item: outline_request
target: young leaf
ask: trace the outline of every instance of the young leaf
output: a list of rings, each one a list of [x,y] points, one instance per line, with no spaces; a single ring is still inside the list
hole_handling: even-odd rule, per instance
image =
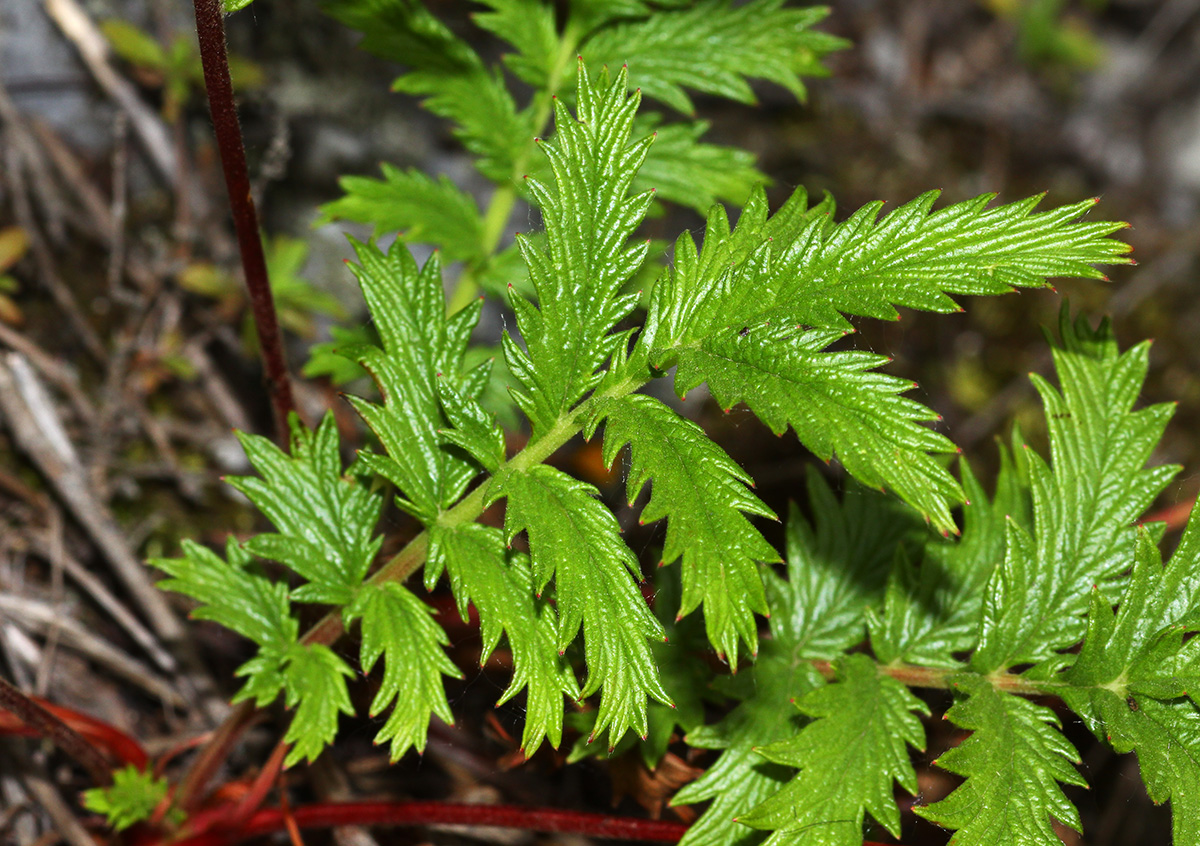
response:
[[[520,235],[519,242],[539,298],[537,307],[516,294],[510,297],[525,345],[523,352],[506,332],[505,353],[510,368],[523,387],[513,395],[533,424],[535,438],[558,421],[601,378],[594,372],[626,342],[625,334],[609,334],[615,323],[633,310],[638,296],[618,294],[643,261],[648,245],[627,246],[628,239],[645,215],[653,195],[626,196],[651,140],[630,143],[628,139],[640,97],[627,95],[624,69],[610,85],[604,72],[594,88],[581,62],[579,69],[577,117],[573,117],[562,103],[556,100],[555,135],[541,144],[554,173],[554,187],[529,178],[529,190],[542,211],[546,233],[545,248]]]
[[[373,534],[382,507],[382,499],[343,474],[333,413],[328,413],[316,431],[310,434],[293,414],[291,457],[260,436],[237,432],[248,458],[261,477],[230,477],[225,481],[247,496],[279,531],[253,536],[244,546],[251,553],[284,563],[309,583],[294,590],[291,598],[303,602],[343,604],[351,600],[379,549],[383,537]]]
[[[824,76],[828,73],[819,61],[827,53],[848,46],[845,40],[810,29],[829,13],[824,7],[784,8],[784,0],[760,0],[736,5],[728,0],[703,0],[687,8],[654,14],[642,20],[619,23],[601,31],[585,43],[582,55],[591,66],[629,64],[635,81],[647,95],[689,115],[695,110],[684,88],[750,103],[757,101],[746,79],[764,79],[785,87],[801,100],[806,95],[800,76]]]
[[[900,814],[893,797],[893,780],[913,794],[918,787],[906,744],[923,750],[924,732],[916,713],[929,714],[929,708],[898,681],[879,673],[876,664],[866,655],[850,655],[839,664],[839,681],[813,690],[795,702],[797,709],[814,719],[794,736],[758,749],[765,759],[801,770],[786,786],[738,820],[754,828],[774,831],[765,843],[772,845],[785,843],[830,846],[861,846],[864,813],[869,813],[895,836],[900,834]]]
[[[638,573],[637,560],[622,539],[613,514],[594,498],[598,491],[550,466],[538,464],[526,471],[512,470],[494,480],[488,490],[489,503],[506,496],[505,533],[509,540],[524,529],[528,534],[534,587],[539,593],[553,576],[559,614],[558,649],[562,652],[583,627],[588,675],[582,690],[583,697],[603,689],[594,734],[610,731],[610,747],[631,727],[643,736],[647,733],[646,696],[668,704],[671,698],[664,692],[646,638],[663,639],[663,629],[648,607],[631,575]]]
[[[140,770],[131,764],[113,772],[113,784],[108,787],[87,789],[83,794],[83,806],[92,812],[104,815],[109,825],[116,831],[120,832],[139,822],[149,819],[157,807],[168,794],[169,784],[165,777],[156,776],[153,772]]]
[[[1072,325],[1064,309],[1060,327],[1062,339],[1053,351],[1062,393],[1038,377],[1033,377],[1047,411],[1053,469],[1035,454],[1029,454],[1034,513],[1033,536],[1010,524],[1005,558],[987,586],[979,648],[970,661],[973,669],[984,673],[1022,663],[1040,661],[1077,642],[1082,635],[1090,588],[1096,584],[1112,604],[1124,581],[1122,574],[1133,560],[1136,532],[1132,525],[1179,469],[1173,466],[1145,467],[1173,410],[1165,404],[1132,411],[1147,369],[1148,345],[1144,343],[1120,354],[1107,322],[1093,330],[1082,319]]]
[[[350,667],[328,647],[320,644],[304,645],[296,644],[289,650],[283,672],[285,683],[285,703],[289,708],[296,707],[296,712],[283,741],[292,745],[283,764],[289,767],[302,760],[313,761],[336,736],[339,712],[349,715],[354,713],[346,686],[346,678],[355,675]]]
[[[1058,782],[1082,786],[1087,784],[1071,764],[1079,761],[1075,750],[1059,731],[1059,723],[1052,710],[994,688],[983,678],[965,675],[957,685],[966,698],[953,705],[945,717],[974,734],[958,746],[946,752],[934,763],[967,779],[946,798],[931,805],[915,807],[917,814],[956,831],[955,846],[1001,846],[1005,844],[1036,846],[1059,846],[1061,841],[1051,826],[1051,817],[1079,832],[1082,826],[1076,808],[1062,792]]]
[[[537,0],[480,0],[493,11],[475,13],[472,18],[476,24],[492,32],[518,49],[517,53],[504,55],[504,62],[515,75],[537,89],[549,88],[561,55],[553,5]]]
[[[445,694],[441,675],[462,679],[462,674],[441,650],[449,641],[444,631],[431,618],[434,611],[398,583],[366,584],[342,613],[347,627],[356,619],[361,619],[361,667],[368,674],[381,656],[385,658],[383,678],[369,710],[373,717],[392,704],[392,712],[375,739],[376,744],[391,741],[390,758],[396,762],[410,747],[423,752],[432,713],[448,723],[454,722]]]
[[[781,560],[778,554],[746,518],[747,513],[774,518],[774,514],[745,487],[752,479],[694,423],[686,420],[654,398],[644,395],[631,395],[603,402],[585,431],[590,435],[601,420],[605,422],[603,461],[610,466],[625,443],[630,445],[631,462],[626,493],[631,504],[647,482],[652,481],[652,494],[641,515],[642,522],[669,518],[662,563],[671,563],[682,557],[683,592],[678,616],[688,615],[703,603],[706,628],[711,644],[736,669],[739,639],[757,653],[757,625],[753,615],[768,613],[757,564]]]
[[[388,454],[360,456],[367,467],[392,481],[403,495],[396,503],[428,524],[457,500],[480,467],[459,451],[446,448],[437,432],[447,424],[439,397],[439,381],[473,399],[486,381],[486,368],[463,373],[463,357],[481,308],[478,301],[447,318],[439,262],[435,254],[419,272],[411,254],[401,242],[394,243],[386,255],[373,246],[354,242],[361,264],[353,267],[379,333],[382,348],[364,347],[348,352],[373,375],[384,399],[381,405],[351,397],[351,403],[378,436]]]
[[[429,564],[426,571],[427,583],[443,571],[448,572],[458,607],[465,617],[469,601],[478,609],[483,643],[481,666],[496,647],[503,632],[507,637],[513,656],[513,678],[500,699],[502,704],[527,687],[525,729],[521,749],[530,757],[545,738],[557,749],[562,739],[563,697],[578,698],[579,690],[570,667],[559,654],[558,621],[549,603],[534,598],[531,569],[521,555],[505,552],[503,535],[497,529],[473,523],[452,528],[436,525],[430,531]]]
[[[473,261],[482,257],[483,225],[476,201],[443,176],[436,180],[414,169],[405,171],[388,164],[382,164],[383,180],[360,176],[343,176],[338,183],[346,196],[322,206],[319,224],[335,220],[346,220],[373,225],[375,235],[398,233],[408,243],[427,243],[437,246],[446,262]]]

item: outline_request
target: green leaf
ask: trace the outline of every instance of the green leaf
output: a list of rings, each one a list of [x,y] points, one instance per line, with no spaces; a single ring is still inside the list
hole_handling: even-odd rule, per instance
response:
[[[287,767],[306,759],[311,763],[336,736],[339,713],[350,715],[354,713],[346,686],[346,678],[355,675],[350,667],[328,647],[320,644],[304,645],[297,644],[289,650],[283,672],[285,680],[285,703],[289,708],[296,707],[296,712],[283,741],[292,745],[283,763]]]
[[[756,187],[771,182],[755,165],[755,155],[740,148],[705,143],[700,140],[710,126],[706,121],[660,125],[658,115],[651,114],[640,118],[635,125],[634,134],[640,137],[654,133],[655,139],[633,185],[635,191],[655,189],[657,198],[686,206],[703,215],[720,199],[741,206]]]
[[[541,144],[554,173],[554,187],[528,178],[530,193],[542,212],[547,237],[544,247],[522,236],[517,236],[539,299],[537,307],[515,293],[510,298],[526,348],[522,350],[506,332],[505,353],[510,369],[523,388],[513,395],[533,424],[535,439],[600,381],[596,370],[626,342],[626,334],[609,334],[614,325],[636,306],[637,296],[618,293],[639,268],[647,252],[647,243],[627,247],[627,241],[645,215],[653,195],[626,196],[651,140],[630,143],[628,139],[640,97],[627,95],[624,70],[610,85],[604,72],[594,88],[580,63],[577,117],[572,116],[561,101],[556,101],[555,136]]]
[[[151,771],[143,771],[132,765],[113,771],[113,784],[108,787],[87,789],[83,794],[83,804],[86,809],[104,815],[109,825],[118,832],[126,829],[139,822],[148,820],[156,808],[167,797],[169,786],[167,778],[155,776]]]
[[[116,54],[125,61],[137,67],[161,72],[167,70],[169,62],[165,51],[156,39],[146,32],[129,22],[116,19],[110,19],[102,22],[99,27]]]
[[[956,668],[963,664],[954,654],[970,652],[978,643],[984,586],[1005,554],[1006,516],[1018,517],[1028,510],[1028,491],[1018,480],[1009,451],[1001,447],[1001,466],[995,499],[990,499],[965,461],[959,462],[967,503],[963,510],[963,535],[956,541],[929,541],[919,560],[902,553],[897,559],[889,579],[882,611],[870,619],[872,649],[881,663],[905,662],[929,667]]]
[[[297,640],[299,624],[291,614],[286,583],[272,581],[261,574],[248,569],[253,558],[231,536],[226,543],[226,559],[189,540],[182,541],[182,558],[153,558],[148,563],[171,576],[157,583],[159,588],[188,595],[202,604],[190,614],[195,618],[213,621],[265,647],[272,646],[285,649]]]
[[[763,579],[771,609],[771,637],[764,640],[756,664],[738,675],[729,692],[745,700],[719,723],[690,732],[686,739],[691,746],[726,750],[701,778],[681,789],[672,802],[686,805],[710,799],[712,803],[681,841],[684,846],[704,846],[711,843],[747,845],[761,841],[762,836],[733,821],[775,793],[792,775],[787,768],[765,761],[754,749],[793,736],[804,720],[789,703],[824,683],[810,659],[829,659],[863,638],[866,606],[878,598],[896,547],[907,539],[918,539],[928,532],[915,516],[893,499],[867,490],[853,489],[839,502],[816,474],[810,474],[808,486],[814,521],[810,526],[793,506],[788,519],[787,581],[767,569]]]
[[[441,649],[450,642],[444,631],[432,620],[433,610],[401,585],[392,583],[365,585],[342,613],[347,627],[356,619],[361,619],[361,665],[364,673],[369,673],[380,657],[384,657],[384,675],[369,710],[372,718],[391,705],[392,712],[376,737],[375,744],[391,741],[390,758],[394,763],[411,747],[423,752],[431,716],[435,714],[448,724],[453,722],[441,677],[462,678],[462,674]]]
[[[583,627],[588,674],[582,690],[583,697],[602,689],[595,735],[610,731],[610,747],[631,727],[642,737],[647,733],[646,696],[670,704],[647,644],[647,638],[662,639],[665,631],[647,606],[632,575],[639,575],[637,561],[622,539],[613,514],[595,499],[596,489],[544,464],[523,471],[514,469],[494,479],[487,494],[489,504],[506,496],[505,533],[509,540],[524,529],[528,534],[534,587],[539,593],[553,576],[559,617],[557,648],[562,652]]]
[[[480,0],[493,11],[475,13],[472,18],[476,24],[500,37],[518,49],[517,53],[504,55],[505,64],[516,76],[537,89],[544,89],[548,87],[561,53],[556,25],[554,7],[540,0]]]
[[[1079,762],[1075,749],[1059,732],[1059,723],[1052,710],[1020,697],[998,691],[982,678],[963,675],[957,687],[967,697],[953,705],[945,717],[974,734],[934,762],[948,771],[966,777],[966,781],[940,802],[914,808],[919,815],[955,831],[954,846],[998,846],[1003,843],[1036,846],[1060,846],[1061,841],[1051,826],[1051,817],[1077,831],[1082,831],[1078,813],[1058,783],[1085,786],[1086,782],[1071,764]]]
[[[483,257],[483,224],[476,201],[444,176],[434,179],[415,169],[403,170],[387,164],[382,164],[383,180],[359,176],[343,176],[338,181],[345,196],[322,206],[318,225],[335,220],[346,220],[372,225],[376,236],[396,231],[408,243],[427,243],[437,246],[446,262],[475,261]]]
[[[1200,691],[1200,640],[1185,637],[1186,631],[1198,628],[1200,605],[1200,571],[1196,542],[1200,533],[1200,512],[1194,510],[1183,540],[1165,569],[1149,532],[1140,530],[1132,575],[1116,615],[1098,587],[1092,592],[1086,637],[1076,662],[1056,678],[1071,685],[1062,692],[1063,699],[1083,718],[1095,735],[1121,753],[1136,752],[1148,794],[1157,803],[1172,801],[1173,843],[1194,843],[1200,836],[1200,796],[1194,788],[1200,778],[1200,711],[1196,706],[1196,691]]]
[[[1037,376],[1033,378],[1047,412],[1053,468],[1032,452],[1028,454],[1034,512],[1033,535],[1010,523],[1005,560],[988,583],[979,647],[970,662],[973,669],[984,673],[1021,663],[1041,661],[1081,639],[1090,589],[1096,584],[1112,605],[1125,582],[1123,575],[1134,556],[1136,529],[1132,526],[1179,469],[1174,466],[1145,467],[1174,408],[1166,404],[1133,411],[1147,369],[1148,343],[1120,353],[1107,322],[1092,330],[1083,319],[1072,325],[1064,308],[1060,329],[1062,340],[1053,350],[1062,393]]]
[[[828,75],[820,60],[827,53],[848,46],[845,40],[810,29],[829,13],[824,7],[784,8],[784,0],[760,0],[736,5],[728,0],[703,0],[685,9],[658,12],[642,20],[624,22],[602,30],[584,44],[583,56],[591,66],[629,64],[633,80],[646,94],[686,114],[695,110],[684,88],[750,103],[757,101],[747,79],[764,79],[785,87],[801,100],[806,94],[799,77]]]
[[[954,450],[948,439],[917,424],[937,416],[917,403],[898,397],[908,384],[870,371],[884,360],[862,353],[821,351],[851,327],[842,313],[895,318],[894,304],[943,312],[958,308],[946,293],[997,294],[1018,286],[1041,286],[1053,273],[1100,277],[1090,263],[1123,261],[1128,246],[1104,237],[1121,225],[1108,223],[1072,223],[1091,202],[1033,215],[1038,198],[988,210],[989,195],[930,213],[936,193],[926,194],[876,222],[879,204],[865,207],[840,226],[829,223],[826,204],[809,209],[804,192],[797,192],[779,213],[768,219],[764,195],[752,196],[734,231],[720,208],[711,211],[702,251],[684,234],[676,244],[673,269],[655,287],[639,347],[656,369],[679,363],[675,386],[682,391],[706,380],[724,406],[743,400],[777,432],[791,425],[805,444],[826,460],[836,452],[849,471],[866,484],[890,486],[946,532],[953,528],[948,505],[962,497],[958,485],[929,454]]]
[[[530,757],[545,738],[557,749],[562,739],[563,697],[578,698],[580,692],[570,667],[560,656],[558,621],[550,604],[533,596],[532,573],[523,555],[505,551],[502,533],[494,528],[473,523],[451,528],[438,525],[432,526],[426,576],[428,585],[444,570],[448,573],[459,610],[466,619],[468,602],[473,602],[478,610],[483,644],[481,666],[496,647],[502,634],[506,635],[513,657],[513,679],[499,700],[501,704],[527,688],[525,729],[521,749]]]
[[[383,397],[382,405],[351,397],[351,403],[382,442],[387,455],[361,454],[361,459],[368,468],[394,482],[401,494],[396,504],[428,524],[460,497],[469,482],[479,473],[479,466],[468,456],[442,442],[437,431],[449,424],[442,412],[439,383],[474,399],[486,379],[486,370],[464,371],[463,360],[471,332],[479,318],[481,304],[478,300],[447,319],[439,262],[435,253],[420,271],[407,247],[397,241],[385,255],[373,245],[354,242],[361,264],[351,266],[359,281],[382,345],[345,351],[370,371]]]
[[[309,359],[304,365],[301,372],[305,378],[312,379],[322,376],[327,377],[334,386],[343,386],[367,375],[366,371],[357,363],[343,355],[342,351],[355,347],[374,343],[378,340],[369,326],[353,326],[346,328],[331,325],[330,329],[331,341],[313,344],[309,352]]]
[[[296,601],[345,604],[359,587],[378,550],[383,538],[374,534],[383,501],[353,479],[343,476],[336,426],[332,414],[328,412],[315,432],[309,433],[293,414],[290,458],[263,436],[237,433],[249,460],[261,477],[230,477],[225,481],[248,497],[275,526],[279,532],[257,535],[246,542],[245,548],[252,553],[285,564],[308,582],[291,593]]]
[[[753,615],[768,613],[757,564],[782,560],[745,516],[751,514],[774,518],[774,514],[746,488],[752,479],[694,423],[683,418],[654,398],[643,395],[630,395],[601,403],[585,430],[590,438],[600,420],[605,422],[603,462],[610,466],[625,443],[630,445],[631,462],[627,482],[627,498],[632,504],[644,486],[652,481],[652,495],[642,512],[640,523],[668,518],[662,561],[669,564],[681,558],[683,590],[678,616],[688,615],[702,604],[709,640],[733,668],[737,666],[739,640],[746,643],[751,652],[757,652],[757,624]]]
[[[924,750],[924,730],[915,714],[928,714],[930,709],[901,683],[880,673],[870,657],[851,654],[838,664],[839,681],[810,691],[796,702],[797,709],[814,719],[794,736],[758,749],[759,753],[769,761],[801,769],[787,785],[738,820],[745,825],[774,832],[766,842],[828,846],[861,846],[864,814],[868,813],[896,837],[900,835],[900,815],[893,796],[893,781],[915,794],[918,783],[906,745]]]
[[[675,386],[680,395],[706,381],[716,401],[726,410],[743,401],[774,433],[781,434],[790,426],[804,445],[827,463],[836,455],[849,474],[870,487],[889,487],[924,514],[942,531],[956,531],[948,504],[963,497],[957,482],[930,453],[954,453],[957,448],[944,436],[919,423],[939,418],[932,410],[899,395],[916,384],[874,371],[889,358],[856,351],[828,352],[824,349],[844,335],[839,329],[798,332],[791,326],[764,326],[751,331],[727,329],[679,351]]]
[[[417,0],[323,0],[322,8],[335,19],[365,34],[359,46],[371,53],[407,65],[411,70],[397,79],[392,89],[426,97],[422,104],[433,113],[455,122],[455,134],[477,158],[475,163],[480,172],[497,183],[507,183],[513,176],[516,162],[524,155],[536,131],[528,114],[519,114],[500,73],[488,69],[474,50],[455,35]]]

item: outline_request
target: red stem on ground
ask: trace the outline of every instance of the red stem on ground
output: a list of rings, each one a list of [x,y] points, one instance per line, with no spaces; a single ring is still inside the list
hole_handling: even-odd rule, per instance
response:
[[[46,738],[87,770],[93,781],[99,786],[106,786],[112,782],[112,767],[98,746],[96,741],[121,760],[144,768],[147,759],[140,746],[128,736],[101,722],[28,696],[0,677],[0,733],[24,734]],[[16,720],[7,719],[4,710],[16,716]],[[81,728],[92,736],[87,738]],[[68,719],[76,725],[69,726]]]
[[[274,411],[277,440],[282,448],[288,445],[288,417],[295,407],[279,326],[269,282],[257,216],[252,197],[241,131],[237,116],[229,70],[221,0],[194,0],[198,39],[206,91],[235,226],[243,268],[264,367],[264,378]]]
[[[688,826],[681,823],[618,817],[609,815],[556,809],[495,805],[470,805],[434,802],[350,802],[317,804],[291,809],[290,816],[301,829],[326,828],[350,825],[462,825],[513,828],[532,831],[573,833],[608,839],[675,843],[682,837]],[[176,841],[172,846],[229,846],[257,836],[285,830],[287,813],[278,808],[259,810],[236,830],[222,830],[218,827],[225,809],[197,814],[192,821],[193,830],[207,821],[214,827]],[[142,841],[136,846],[151,846],[155,841]]]

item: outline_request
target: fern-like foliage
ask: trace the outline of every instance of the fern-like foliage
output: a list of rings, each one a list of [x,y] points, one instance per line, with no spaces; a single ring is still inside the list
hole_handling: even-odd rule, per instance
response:
[[[831,198],[814,203],[799,189],[772,215],[764,191],[746,188],[735,224],[721,205],[708,209],[702,239],[679,236],[668,269],[645,275],[651,247],[637,232],[656,201],[647,173],[684,182],[703,159],[694,128],[638,114],[643,93],[628,90],[641,62],[653,70],[642,91],[686,112],[691,91],[747,98],[747,79],[770,80],[794,90],[836,41],[810,31],[820,16],[779,2],[565,3],[565,22],[533,0],[490,0],[475,22],[513,46],[505,66],[521,80],[564,95],[517,109],[500,76],[421,5],[410,0],[330,0],[333,14],[368,31],[365,47],[408,63],[401,85],[451,121],[485,173],[538,206],[545,229],[498,253],[495,219],[447,183],[391,169],[385,184],[359,183],[327,214],[381,221],[381,204],[399,197],[382,225],[440,241],[479,278],[523,277],[504,287],[515,321],[500,344],[515,409],[528,423],[529,438],[513,452],[490,404],[491,364],[468,352],[482,305],[445,292],[438,255],[419,267],[402,238],[386,251],[358,242],[354,268],[379,338],[340,351],[372,375],[378,396],[350,400],[378,441],[346,470],[330,417],[311,432],[296,423],[289,455],[254,435],[241,438],[256,475],[233,480],[275,529],[227,546],[225,557],[188,543],[181,558],[157,561],[172,588],[198,600],[196,615],[224,624],[256,644],[239,697],[293,706],[288,763],[313,758],[334,738],[353,669],[316,634],[300,637],[295,603],[320,603],[360,634],[359,666],[380,678],[370,712],[388,715],[378,736],[396,758],[423,745],[431,717],[453,719],[443,682],[463,674],[442,651],[447,639],[427,605],[401,583],[422,565],[427,589],[447,581],[463,618],[477,610],[485,659],[504,642],[513,657],[512,678],[500,701],[524,695],[526,754],[564,740],[564,702],[599,695],[596,709],[573,720],[586,734],[572,757],[645,738],[644,761],[657,762],[677,730],[695,747],[721,751],[705,774],[674,797],[677,804],[710,802],[684,844],[859,844],[867,820],[900,834],[894,789],[917,790],[911,754],[923,748],[926,705],[911,689],[942,688],[956,697],[945,716],[971,735],[940,762],[965,780],[951,795],[917,812],[957,832],[953,842],[1023,846],[1057,843],[1051,821],[1080,826],[1063,786],[1084,783],[1056,715],[1032,697],[1057,696],[1117,751],[1136,750],[1152,798],[1172,801],[1178,844],[1200,835],[1196,638],[1200,623],[1200,517],[1164,568],[1151,530],[1132,527],[1177,469],[1147,466],[1170,409],[1134,407],[1148,364],[1145,344],[1120,353],[1109,327],[1064,319],[1053,342],[1057,384],[1034,378],[1047,413],[1051,456],[1042,458],[1015,436],[991,496],[963,461],[956,478],[945,460],[957,447],[927,424],[938,415],[904,395],[914,383],[883,371],[888,359],[849,347],[850,317],[895,318],[897,307],[958,311],[953,295],[995,295],[1064,275],[1098,279],[1094,264],[1127,262],[1113,223],[1081,221],[1092,201],[1038,212],[1040,197],[1000,205],[989,195],[939,208],[932,192],[885,214],[873,203],[837,222]],[[776,516],[754,493],[751,476],[697,426],[645,388],[664,378],[681,394],[705,383],[722,408],[742,402],[763,422],[849,474],[841,499],[814,473],[808,479],[807,514],[790,509],[783,556],[765,540],[758,523]],[[605,463],[625,462],[629,503],[650,487],[640,520],[666,522],[660,562],[681,564],[660,574],[657,608],[647,601],[641,566],[599,490],[547,461],[575,436],[602,437]],[[421,530],[392,560],[378,562],[384,487]],[[712,647],[740,673],[712,677],[692,653]],[[578,50],[623,66],[614,72],[569,63]],[[661,143],[691,150],[670,167],[654,156]],[[733,178],[720,189],[698,177],[695,197],[728,196]],[[713,70],[704,75],[682,61],[708,49]],[[704,726],[705,702],[731,705],[720,720]],[[532,142],[552,113],[554,133]]]

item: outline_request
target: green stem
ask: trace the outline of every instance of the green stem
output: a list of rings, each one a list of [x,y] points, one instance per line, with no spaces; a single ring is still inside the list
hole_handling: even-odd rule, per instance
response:
[[[480,244],[483,258],[465,267],[447,304],[447,314],[453,314],[467,306],[479,293],[478,277],[486,268],[494,256],[509,220],[518,197],[517,184],[525,175],[534,145],[530,143],[525,145],[514,161],[509,181],[498,186],[492,195],[484,217]],[[577,49],[577,30],[569,22],[560,39],[559,50],[547,79],[547,86],[536,94],[533,102],[531,124],[539,135],[546,126],[553,111],[553,104],[568,66]]]

